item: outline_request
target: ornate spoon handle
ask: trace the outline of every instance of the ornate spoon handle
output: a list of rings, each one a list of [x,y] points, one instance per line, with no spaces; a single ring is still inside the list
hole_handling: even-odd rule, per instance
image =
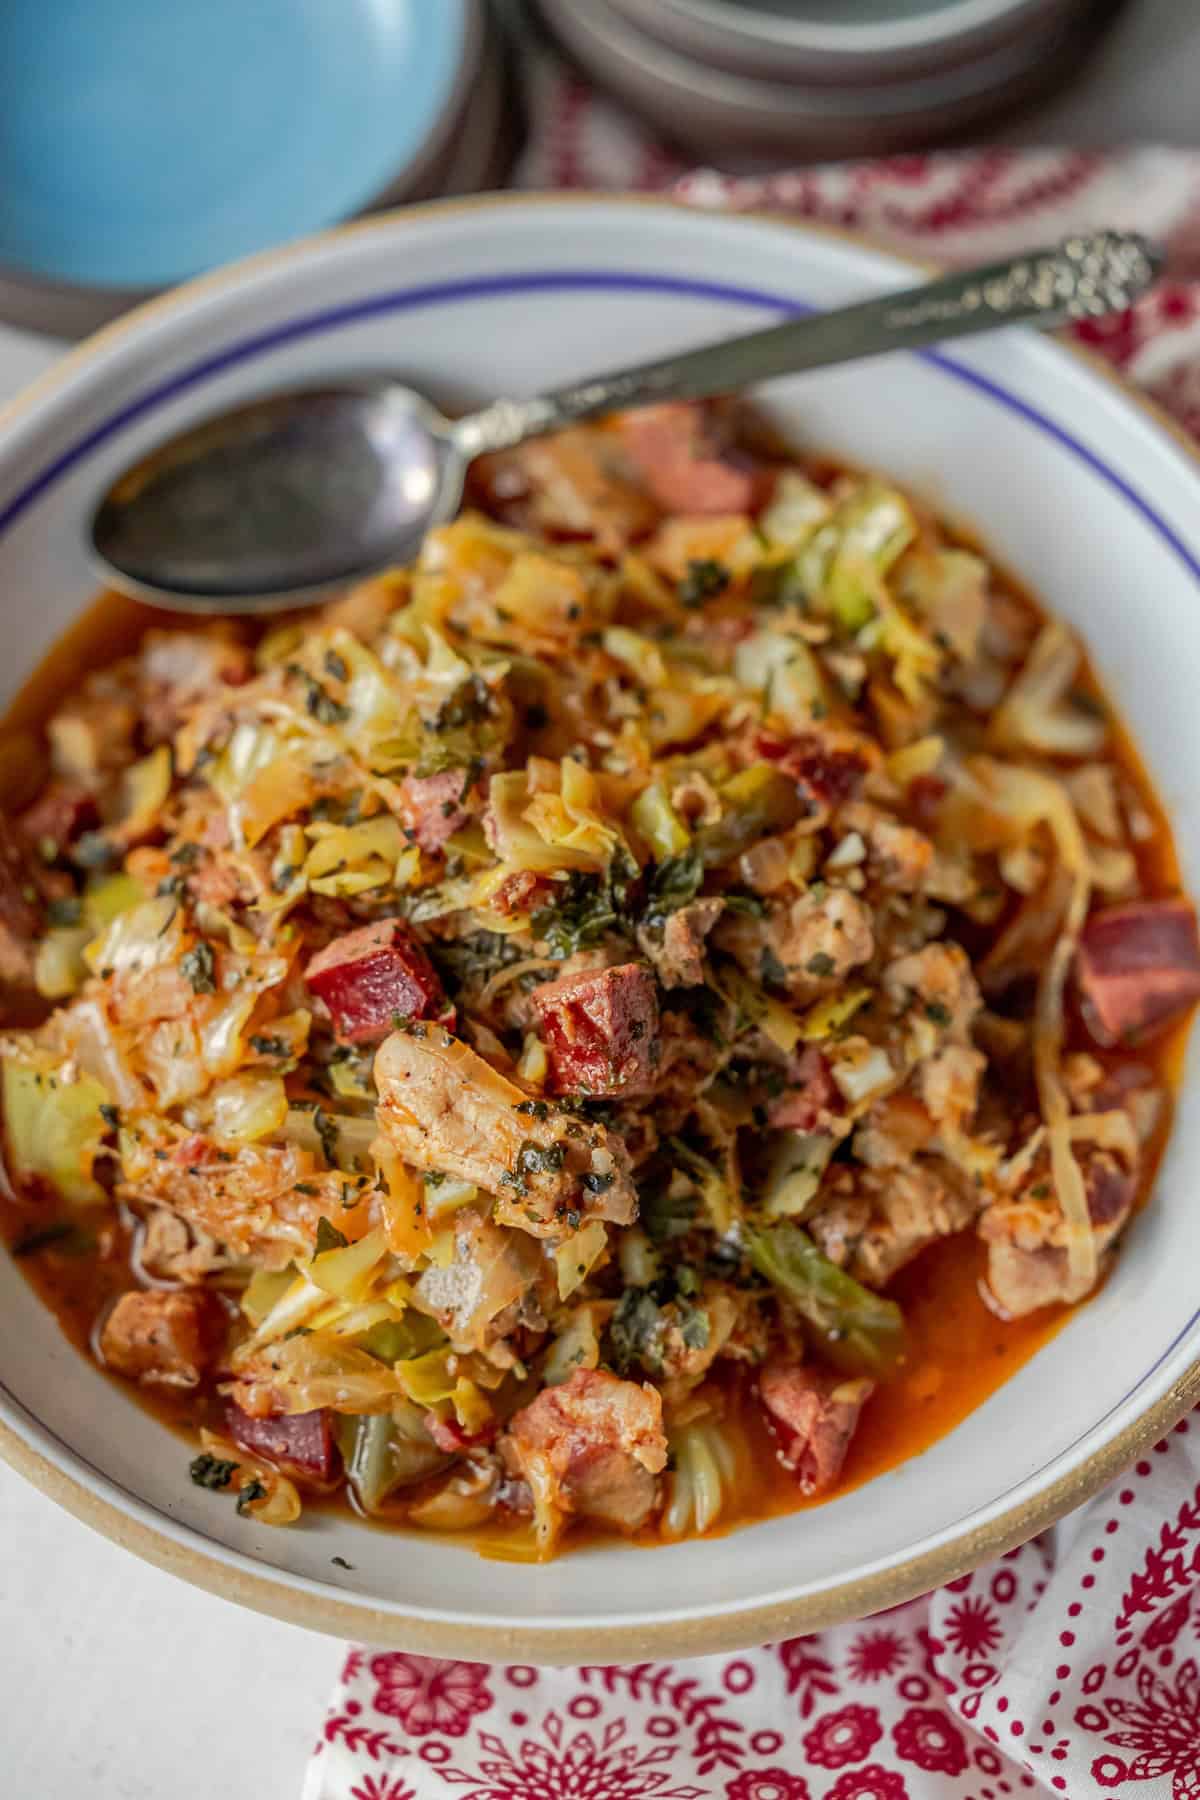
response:
[[[741,389],[771,378],[900,350],[913,350],[1009,324],[1032,324],[1049,329],[1073,318],[1088,318],[1128,307],[1154,280],[1162,268],[1163,254],[1138,234],[1103,231],[1069,238],[1059,246],[980,269],[953,274],[915,288],[821,314],[808,315],[771,328],[574,385],[531,400],[501,400],[454,426],[456,446],[467,457],[512,445],[579,420],[615,409]]]

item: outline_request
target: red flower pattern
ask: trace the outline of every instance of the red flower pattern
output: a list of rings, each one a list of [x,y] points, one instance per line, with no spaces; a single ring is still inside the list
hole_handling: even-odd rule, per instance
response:
[[[754,1771],[745,1771],[726,1785],[725,1800],[811,1800],[810,1790],[805,1779],[778,1766]]]
[[[379,1777],[368,1774],[349,1790],[350,1800],[418,1800],[414,1790],[398,1778]]]
[[[869,1764],[842,1774],[825,1795],[825,1800],[908,1800],[908,1788],[902,1776],[877,1764]]]
[[[893,1630],[878,1629],[860,1634],[854,1641],[846,1660],[847,1671],[852,1679],[862,1683],[878,1681],[893,1676],[908,1658],[908,1647],[902,1637]]]
[[[904,1760],[913,1762],[924,1771],[958,1775],[969,1765],[963,1736],[944,1711],[926,1707],[911,1707],[891,1729],[898,1755]]]
[[[966,1658],[985,1656],[999,1645],[1003,1636],[998,1614],[993,1606],[979,1596],[973,1595],[963,1599],[947,1613],[942,1629],[943,1638],[956,1653]]]
[[[804,1736],[803,1745],[811,1762],[823,1768],[837,1769],[866,1757],[883,1734],[878,1711],[874,1708],[852,1703],[834,1712],[823,1715]]]
[[[1143,1668],[1136,1679],[1137,1702],[1110,1696],[1104,1702],[1111,1720],[1119,1724],[1122,1729],[1107,1734],[1105,1741],[1118,1748],[1138,1752],[1127,1765],[1127,1779],[1137,1782],[1171,1775],[1173,1800],[1196,1800],[1200,1795],[1200,1671],[1190,1658],[1181,1665],[1174,1685],[1155,1678],[1150,1670]]]
[[[371,1658],[369,1667],[379,1686],[374,1701],[376,1711],[399,1720],[404,1730],[416,1737],[433,1733],[453,1737],[464,1736],[473,1716],[492,1707],[493,1697],[487,1685],[488,1665],[456,1661],[446,1661],[402,1653],[384,1653]]]
[[[479,1732],[482,1752],[477,1773],[447,1766],[442,1769],[443,1778],[462,1787],[462,1800],[704,1800],[705,1790],[691,1784],[675,1785],[662,1765],[671,1760],[675,1751],[663,1745],[642,1746],[629,1742],[626,1721],[615,1718],[598,1733],[583,1729],[568,1738],[563,1720],[553,1711],[544,1720],[542,1738],[524,1737],[512,1749],[493,1733]]]

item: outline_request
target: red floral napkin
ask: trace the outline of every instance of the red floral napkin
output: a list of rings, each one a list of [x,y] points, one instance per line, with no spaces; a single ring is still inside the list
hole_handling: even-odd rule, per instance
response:
[[[1200,1800],[1200,1416],[1193,1416],[1094,1501],[1024,1547],[929,1596],[855,1624],[733,1656],[560,1671],[435,1659],[358,1649],[349,1653],[305,1781],[304,1800],[993,1800],[1026,1792],[1086,1800],[1117,1792],[1127,1800]],[[1184,264],[1200,249],[1200,154],[1141,148],[1116,155],[1004,150],[913,156],[736,179],[685,168],[612,105],[546,60],[532,68],[534,134],[516,176],[523,187],[665,187],[694,205],[779,211],[860,230],[878,243],[947,264],[981,261],[1093,226],[1135,227],[1166,240]],[[1132,312],[1077,332],[1200,434],[1200,283],[1165,285]]]

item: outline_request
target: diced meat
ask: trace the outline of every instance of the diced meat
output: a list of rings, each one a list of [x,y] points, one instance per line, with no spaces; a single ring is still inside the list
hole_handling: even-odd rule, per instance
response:
[[[850,800],[857,792],[870,766],[866,740],[852,740],[848,734],[838,737],[806,733],[792,739],[777,738],[772,733],[760,732],[755,735],[755,747],[759,755],[776,763],[795,780],[810,802],[811,808],[835,810]]]
[[[325,1408],[298,1414],[261,1417],[253,1416],[231,1401],[227,1407],[226,1423],[229,1434],[237,1446],[253,1456],[261,1458],[291,1477],[316,1486],[329,1486],[338,1474],[338,1460],[333,1431],[333,1415]]]
[[[805,1222],[826,1256],[870,1287],[879,1288],[929,1244],[966,1228],[978,1214],[982,1197],[972,1185],[954,1179],[944,1163],[936,1170],[920,1160],[904,1166],[844,1171],[824,1185],[818,1207]]]
[[[775,1129],[787,1129],[807,1133],[816,1129],[824,1113],[841,1110],[841,1097],[825,1058],[816,1046],[808,1045],[794,1058],[787,1072],[788,1086],[768,1105],[768,1124]]]
[[[1092,1036],[1103,1045],[1126,1043],[1148,1036],[1180,1017],[1200,996],[1200,939],[1194,907],[1180,898],[1154,901],[1132,901],[1094,912],[1083,929],[1076,958],[1076,974],[1084,1017]]]
[[[16,986],[32,986],[36,941],[41,925],[41,913],[35,903],[36,893],[30,881],[25,859],[7,820],[0,814],[0,983]]]
[[[176,1139],[164,1135],[160,1141],[145,1127],[123,1139],[118,1197],[141,1205],[155,1203],[176,1212],[203,1237],[214,1239],[233,1253],[269,1268],[284,1268],[295,1256],[311,1257],[321,1217],[336,1219],[346,1236],[359,1236],[366,1227],[367,1202],[345,1208],[347,1177],[341,1171],[317,1169],[314,1154],[295,1145],[242,1145],[235,1153],[197,1133]]]
[[[119,1298],[105,1321],[100,1334],[100,1351],[106,1365],[120,1374],[143,1383],[186,1388],[195,1388],[219,1352],[224,1318],[217,1297],[203,1290],[153,1291],[130,1291]]]
[[[398,1019],[435,1019],[447,1013],[447,1003],[439,978],[420,944],[403,921],[386,918],[337,938],[311,960],[304,972],[309,987],[328,1007],[339,1041],[346,1043],[368,1042],[384,1037]]]
[[[923,888],[934,862],[934,846],[928,837],[868,802],[858,801],[843,807],[838,824],[845,830],[859,832],[866,846],[868,872],[884,889],[904,893],[916,893]]]
[[[627,1531],[636,1531],[651,1513],[657,1497],[655,1477],[667,1464],[667,1444],[662,1423],[662,1401],[657,1389],[596,1370],[579,1369],[562,1385],[543,1390],[531,1404],[514,1415],[499,1445],[508,1469],[527,1483],[532,1494],[543,1548],[549,1548],[571,1513],[597,1518]]]
[[[428,854],[439,854],[450,839],[468,823],[472,815],[469,799],[472,783],[462,769],[450,769],[426,777],[408,776],[399,784],[404,822],[417,845]]]
[[[828,1489],[837,1481],[862,1410],[874,1387],[867,1380],[850,1380],[794,1362],[776,1361],[769,1363],[759,1376],[759,1395],[778,1437],[781,1462],[795,1474],[802,1493],[810,1497]]]
[[[934,943],[895,960],[883,971],[883,988],[900,1014],[913,1013],[931,1024],[950,1041],[966,1042],[972,1023],[982,1007],[982,999],[965,951],[955,943]]]
[[[464,1043],[437,1026],[415,1026],[388,1038],[377,1053],[374,1066],[380,1127],[398,1155],[414,1169],[443,1171],[497,1196],[495,1220],[539,1237],[564,1238],[590,1217],[627,1225],[635,1217],[636,1203],[625,1146],[618,1135],[528,1096]]]
[[[659,933],[647,927],[639,932],[638,943],[653,965],[659,981],[665,989],[698,986],[705,980],[704,957],[705,940],[723,911],[725,903],[720,897],[692,901],[668,915]]]
[[[752,979],[785,988],[791,998],[803,1002],[838,990],[852,970],[870,961],[874,951],[872,914],[864,902],[846,888],[834,887],[806,892],[789,904],[772,906],[763,919],[738,914],[720,921],[716,940],[735,957]]]
[[[654,976],[644,965],[626,964],[600,971],[569,976],[535,989],[532,993],[549,1059],[553,1091],[608,1096],[634,1093],[647,1087],[659,1063],[658,1008]]]
[[[80,784],[72,781],[52,779],[44,788],[38,798],[19,816],[18,829],[27,842],[38,849],[60,853],[68,848],[79,834],[99,824],[99,815],[94,795]]]
[[[1083,1298],[1093,1284],[1072,1274],[1068,1249],[1069,1227],[1056,1197],[1045,1159],[1040,1159],[1019,1193],[988,1206],[979,1219],[979,1235],[988,1246],[987,1286],[997,1307],[1008,1317],[1019,1317],[1052,1304],[1072,1304]],[[1077,1147],[1076,1153],[1083,1175],[1098,1261],[1097,1272],[1103,1271],[1104,1253],[1127,1221],[1137,1195],[1138,1170],[1109,1150]]]
[[[623,445],[650,493],[666,511],[687,514],[753,513],[766,503],[774,484],[774,473],[743,452],[723,444],[714,410],[697,404],[679,402],[641,408],[620,416],[617,422]]]

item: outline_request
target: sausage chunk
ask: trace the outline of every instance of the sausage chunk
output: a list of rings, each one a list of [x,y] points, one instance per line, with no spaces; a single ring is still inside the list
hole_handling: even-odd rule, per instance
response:
[[[610,1096],[645,1090],[661,1057],[658,1036],[659,1017],[654,976],[645,966],[627,963],[618,967],[568,976],[534,990],[533,998],[548,1053],[554,1092]]]
[[[448,1007],[439,979],[423,949],[403,921],[381,920],[336,938],[310,961],[304,973],[309,987],[327,1006],[338,1038],[345,1043],[367,1042],[385,1037],[397,1018],[418,1019],[441,1017]]]
[[[1195,910],[1184,900],[1134,901],[1101,909],[1088,920],[1081,936],[1076,959],[1076,976],[1085,1020],[1094,1039],[1104,1045],[1126,1043],[1154,1033],[1178,1018],[1200,997],[1200,945]]]
[[[337,1453],[333,1435],[332,1416],[327,1408],[284,1416],[254,1417],[231,1401],[226,1409],[229,1434],[238,1447],[269,1462],[286,1474],[311,1484],[326,1485],[332,1482],[337,1472]]]

